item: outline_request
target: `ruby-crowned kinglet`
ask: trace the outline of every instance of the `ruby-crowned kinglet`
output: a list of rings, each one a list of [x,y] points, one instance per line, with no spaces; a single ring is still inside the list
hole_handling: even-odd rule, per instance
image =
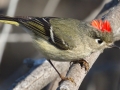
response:
[[[110,24],[107,20],[101,21],[103,20],[94,20],[91,22],[90,23],[81,21],[75,19],[67,18],[48,17],[39,18],[41,17],[32,17],[28,16],[26,17],[14,17],[14,18],[1,15],[0,16],[0,22],[11,24],[25,28],[25,29],[32,37],[34,42],[38,48],[40,52],[42,52],[46,59],[47,58],[48,60],[65,61],[76,61],[86,59],[84,58],[88,56],[92,53],[98,50],[102,50],[110,45],[113,41],[113,35],[112,30]]]

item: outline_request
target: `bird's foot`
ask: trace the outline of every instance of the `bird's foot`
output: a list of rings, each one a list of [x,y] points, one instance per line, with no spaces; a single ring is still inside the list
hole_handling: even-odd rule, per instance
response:
[[[81,60],[73,61],[72,60],[73,64],[80,63],[81,67],[83,68],[84,66],[86,73],[89,71],[89,64],[86,60],[82,59]]]
[[[65,77],[60,74],[60,76],[61,80],[59,84],[64,81],[68,80],[75,84],[76,86],[76,83],[75,83],[73,78],[67,77]]]

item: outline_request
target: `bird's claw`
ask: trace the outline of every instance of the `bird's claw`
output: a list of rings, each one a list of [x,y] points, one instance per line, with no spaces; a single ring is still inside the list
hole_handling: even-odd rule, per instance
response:
[[[84,66],[86,73],[89,71],[89,64],[86,60],[82,59],[81,60],[73,61],[74,64],[79,63],[80,63],[82,69]]]
[[[75,84],[76,86],[76,83],[75,83],[73,78],[67,77],[65,77],[61,75],[60,78],[61,78],[61,82],[60,83],[64,81],[68,80]]]

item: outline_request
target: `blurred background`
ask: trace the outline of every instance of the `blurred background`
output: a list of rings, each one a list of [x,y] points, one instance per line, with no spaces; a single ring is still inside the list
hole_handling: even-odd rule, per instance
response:
[[[40,17],[45,16],[66,17],[73,18],[81,20],[90,21],[96,17],[101,10],[105,4],[112,2],[111,4],[116,4],[118,0],[0,0],[0,14],[2,14],[12,16],[38,16]],[[0,90],[7,90],[12,84],[18,78],[24,73],[28,70],[26,67],[23,68],[24,70],[20,72],[15,76],[13,78],[13,74],[18,71],[19,71],[19,69],[23,64],[23,60],[27,58],[40,58],[43,56],[34,47],[31,37],[25,32],[20,28],[18,27],[0,24],[0,63],[1,61],[0,68]],[[120,70],[120,50],[116,49],[106,49],[99,57],[97,61],[95,63],[90,71],[85,78],[85,79],[80,87],[80,90],[120,90]],[[119,43],[120,45],[119,41],[115,43],[120,46]],[[105,7],[108,8],[110,7]]]

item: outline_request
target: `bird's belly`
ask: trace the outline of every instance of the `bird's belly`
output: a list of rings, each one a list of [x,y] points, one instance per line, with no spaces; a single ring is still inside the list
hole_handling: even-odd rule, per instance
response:
[[[81,48],[77,48],[70,50],[63,50],[59,49],[52,45],[48,42],[42,39],[38,39],[40,40],[35,40],[36,45],[37,43],[37,48],[39,48],[40,52],[46,57],[44,58],[51,59],[57,61],[71,61],[83,59],[87,56],[91,55],[90,54],[88,51],[88,53],[84,51],[85,50]]]

